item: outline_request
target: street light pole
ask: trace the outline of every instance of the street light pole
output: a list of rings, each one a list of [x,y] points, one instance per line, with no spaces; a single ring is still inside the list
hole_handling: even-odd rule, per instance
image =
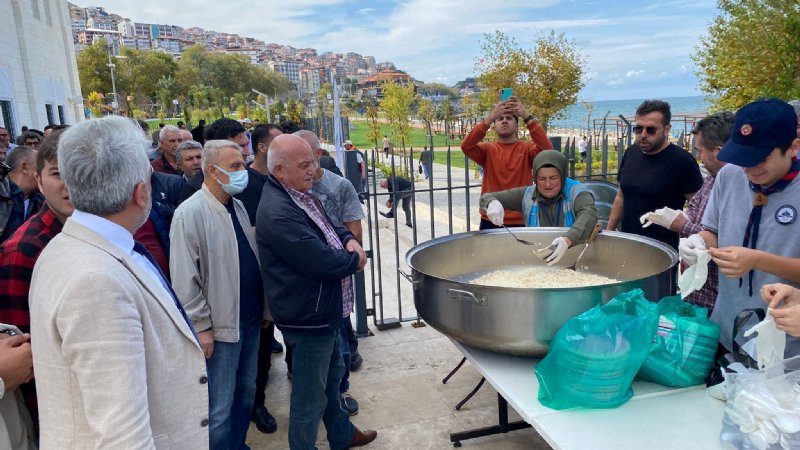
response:
[[[111,51],[112,49],[112,44],[109,40],[107,43],[108,57],[108,66],[111,72],[112,90],[114,98],[112,104],[113,113],[118,116],[119,110],[118,99],[115,81],[115,72],[114,74],[115,65],[112,61]]]
[[[267,115],[267,122],[271,124],[271,115],[269,105],[269,97],[265,94],[253,88],[251,91],[259,95],[263,96],[265,100],[264,104],[266,109]]]

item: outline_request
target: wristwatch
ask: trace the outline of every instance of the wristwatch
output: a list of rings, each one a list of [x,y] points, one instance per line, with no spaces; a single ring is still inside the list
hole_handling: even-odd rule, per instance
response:
[[[535,120],[535,117],[531,114],[530,114],[524,118],[524,122],[526,125],[531,121]]]

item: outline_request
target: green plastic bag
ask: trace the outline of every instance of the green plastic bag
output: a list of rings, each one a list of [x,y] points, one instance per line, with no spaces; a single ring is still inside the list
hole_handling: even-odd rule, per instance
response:
[[[720,333],[719,326],[707,318],[707,312],[705,308],[684,302],[677,296],[663,298],[658,304],[659,320],[658,327],[647,358],[639,372],[639,377],[646,380],[653,381],[666,386],[685,387],[703,383],[712,369]]]
[[[538,398],[541,404],[554,409],[564,409],[576,407],[597,408],[611,408],[621,405],[633,395],[631,384],[645,359],[658,323],[657,305],[645,299],[643,290],[638,289],[618,295],[605,305],[593,308],[580,315],[569,320],[560,328],[553,340],[548,354],[537,366],[535,371],[540,384]]]

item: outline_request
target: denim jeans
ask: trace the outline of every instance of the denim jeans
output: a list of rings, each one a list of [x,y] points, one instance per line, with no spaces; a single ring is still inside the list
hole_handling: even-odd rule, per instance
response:
[[[349,316],[343,319],[342,327],[339,334],[342,358],[344,367],[344,372],[342,376],[339,391],[341,393],[349,392],[349,381],[350,371],[351,353],[348,342],[347,335],[347,327],[346,322],[349,322]]]
[[[311,334],[283,331],[284,340],[286,344],[293,347],[292,365],[293,371],[288,438],[290,449],[295,450],[314,450],[320,421],[324,423],[330,448],[333,450],[346,449],[355,430],[350,422],[348,413],[341,408],[339,401],[339,386],[344,370],[344,366],[341,354],[340,328],[321,334]]]
[[[254,404],[260,325],[260,319],[247,324],[240,324],[239,332],[240,340],[235,343],[215,341],[212,357],[207,362],[209,385],[210,412],[209,417],[210,450],[229,449],[233,450],[250,449],[244,444]]]

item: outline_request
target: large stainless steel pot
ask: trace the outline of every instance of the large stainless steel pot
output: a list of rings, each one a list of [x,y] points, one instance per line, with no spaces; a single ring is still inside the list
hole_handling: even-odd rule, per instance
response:
[[[656,240],[625,233],[603,231],[589,248],[579,264],[578,270],[610,277],[621,281],[614,284],[582,288],[532,289],[507,288],[470,284],[470,280],[489,272],[546,264],[529,247],[519,244],[504,229],[456,234],[431,240],[410,249],[405,258],[412,271],[410,278],[414,286],[414,302],[419,315],[437,330],[465,344],[499,352],[520,355],[543,356],[557,330],[569,319],[621,293],[636,288],[643,289],[648,299],[656,301],[665,296],[674,294],[676,288],[674,267],[678,260],[676,252],[670,247]],[[548,246],[555,237],[562,235],[565,230],[560,228],[516,228],[512,231],[520,238]],[[562,268],[572,264],[583,245],[571,248],[561,261]]]

